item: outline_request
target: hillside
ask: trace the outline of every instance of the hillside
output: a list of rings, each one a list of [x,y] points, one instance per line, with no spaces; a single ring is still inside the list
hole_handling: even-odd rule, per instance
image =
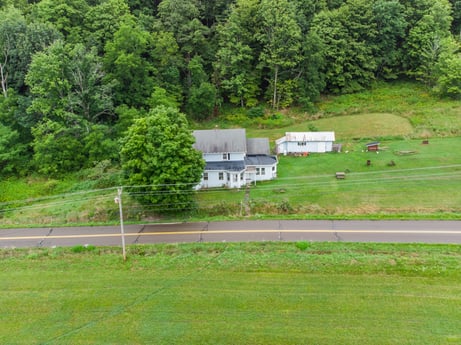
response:
[[[279,157],[279,174],[276,180],[252,186],[249,191],[220,189],[204,191],[197,194],[195,207],[179,214],[159,215],[163,210],[157,205],[142,206],[129,197],[129,187],[124,194],[125,216],[128,222],[154,221],[167,218],[194,219],[256,217],[325,218],[337,217],[344,218],[434,218],[449,219],[459,217],[461,201],[459,186],[461,178],[460,154],[456,148],[461,144],[461,105],[455,101],[439,101],[429,96],[417,85],[406,83],[400,84],[383,84],[371,91],[346,96],[330,97],[317,104],[318,112],[310,114],[294,109],[281,113],[277,123],[262,125],[266,117],[271,121],[272,114],[243,123],[251,136],[276,139],[289,130],[308,130],[314,127],[320,130],[336,130],[337,141],[343,143],[343,152],[339,154],[311,155],[307,158]],[[12,178],[0,181],[2,225],[7,226],[26,224],[44,225],[113,222],[118,221],[118,210],[113,200],[117,193],[117,187],[123,185],[120,171],[109,166],[100,165],[59,179],[42,177]],[[238,113],[229,112],[201,127],[238,127]],[[381,140],[380,154],[363,152],[367,140]],[[338,181],[333,178],[335,171],[347,171],[346,181]],[[429,140],[429,145],[423,145],[422,140]],[[368,159],[372,162],[371,167],[365,164]],[[413,95],[413,101],[409,100],[408,94]]]
[[[277,128],[302,125],[308,120],[338,115],[343,110],[330,108],[329,100],[340,96],[347,114],[388,114],[406,117],[413,127],[412,137],[420,135],[458,135],[459,120],[432,108],[432,113],[420,112],[419,103],[449,99],[459,102],[461,95],[461,64],[459,38],[461,16],[456,0],[413,1],[353,0],[318,1],[314,0],[221,0],[217,1],[175,0],[143,1],[133,0],[9,1],[0,4],[0,171],[0,177],[39,175],[43,177],[56,178],[102,165],[118,169],[123,162],[122,143],[126,142],[129,128],[139,120],[160,112],[163,107],[176,109],[200,127],[214,120],[221,124],[223,114],[231,115],[233,125],[250,128],[246,123],[259,118],[257,129]],[[415,95],[401,89],[406,96],[382,109],[372,109],[375,102],[381,103],[380,96],[388,99],[392,94],[374,94],[377,84],[406,80],[417,83]],[[378,136],[393,134],[406,135],[405,126],[396,133],[392,127]],[[352,95],[359,92],[366,99],[376,96],[367,105]],[[414,111],[399,112],[402,106],[413,105]],[[321,122],[306,125],[313,128],[331,125]],[[364,137],[362,133],[343,133],[355,137]],[[394,120],[375,124],[378,129]],[[321,99],[325,108],[315,108]],[[288,109],[296,109],[287,116]]]

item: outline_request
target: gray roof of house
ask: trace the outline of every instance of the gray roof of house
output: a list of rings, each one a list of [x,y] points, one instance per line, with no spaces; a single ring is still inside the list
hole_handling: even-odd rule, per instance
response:
[[[216,162],[206,162],[205,172],[206,171],[232,171],[236,172],[243,171],[245,168],[245,162],[243,161],[220,161]]]
[[[247,139],[247,153],[250,155],[262,154],[263,155],[269,155],[270,153],[269,139],[267,138],[251,138]]]
[[[247,155],[245,158],[245,165],[250,166],[272,165],[276,163],[277,163],[277,159],[275,156],[263,155]]]
[[[219,153],[242,152],[247,152],[246,132],[245,129],[213,129],[211,130],[195,130],[193,134],[196,140],[194,148],[204,153]]]

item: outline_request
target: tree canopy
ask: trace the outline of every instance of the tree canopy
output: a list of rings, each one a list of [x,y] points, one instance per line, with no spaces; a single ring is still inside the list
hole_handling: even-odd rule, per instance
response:
[[[145,204],[152,205],[159,211],[178,211],[188,209],[192,206],[194,188],[200,181],[205,163],[200,152],[192,148],[195,140],[188,126],[186,116],[174,108],[159,106],[150,110],[146,116],[136,119],[127,131],[122,140],[121,155],[123,168],[131,186],[137,186],[132,194],[140,201]]]
[[[354,92],[368,88],[377,80],[391,80],[409,78],[419,81],[438,96],[459,99],[461,95],[460,66],[461,11],[457,0],[220,0],[211,2],[195,0],[34,0],[34,1],[0,1],[0,127],[5,136],[1,145],[10,152],[3,155],[0,174],[8,174],[19,170],[59,174],[93,165],[93,161],[109,159],[117,165],[120,140],[134,120],[150,116],[150,109],[160,105],[179,109],[188,119],[200,122],[218,114],[223,103],[245,108],[260,107],[284,108],[292,106],[311,107],[321,94]],[[99,139],[105,142],[96,150],[93,146]],[[60,150],[53,142],[65,141]]]

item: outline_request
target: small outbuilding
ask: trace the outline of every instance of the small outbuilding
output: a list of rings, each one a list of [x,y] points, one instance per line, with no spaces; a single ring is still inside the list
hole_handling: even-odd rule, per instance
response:
[[[366,143],[367,151],[371,151],[375,152],[380,150],[379,149],[380,142],[376,142],[378,141],[374,142],[371,142],[367,144]]]
[[[333,150],[333,144],[335,140],[335,132],[287,132],[284,137],[276,140],[276,150],[278,154],[307,154],[313,152],[319,153],[330,152]]]

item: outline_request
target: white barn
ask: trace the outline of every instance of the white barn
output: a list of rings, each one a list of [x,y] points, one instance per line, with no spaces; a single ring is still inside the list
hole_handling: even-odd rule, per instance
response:
[[[276,141],[276,152],[279,154],[295,154],[318,153],[331,152],[333,149],[333,144],[335,140],[335,132],[286,132],[285,136],[277,140]]]
[[[202,152],[206,165],[201,181],[197,188],[207,188],[218,187],[239,188],[244,186],[249,183],[257,181],[269,180],[275,178],[277,174],[277,167],[278,161],[276,156],[270,155],[269,142],[268,138],[261,138],[247,139],[245,129],[215,129],[213,130],[197,130],[193,132],[196,141],[193,147]]]

